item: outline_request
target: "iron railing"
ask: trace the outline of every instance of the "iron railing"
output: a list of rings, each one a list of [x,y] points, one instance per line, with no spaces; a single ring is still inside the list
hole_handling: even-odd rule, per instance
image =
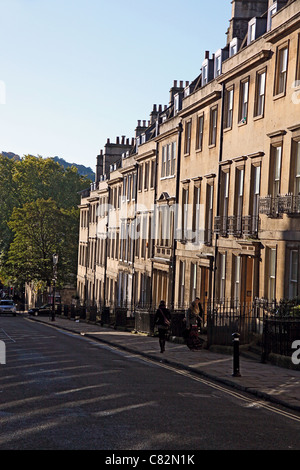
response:
[[[294,341],[300,340],[300,318],[277,317],[265,318],[264,325],[262,346],[263,344],[262,353],[262,361],[265,362],[270,354],[274,354],[291,357],[294,351],[293,346]]]
[[[214,222],[214,232],[222,237],[228,237],[228,235],[232,235],[238,238],[245,236],[257,237],[259,228],[259,216],[248,215],[246,216],[216,216]]]
[[[203,303],[203,321],[200,333],[207,335],[207,347],[214,345],[232,346],[232,333],[239,333],[241,345],[249,344],[258,338],[261,345],[261,360],[265,361],[271,353],[287,356],[291,356],[293,352],[292,347],[293,341],[300,340],[300,299],[276,301],[269,301],[265,299],[256,299],[252,302],[247,303],[232,299],[220,299]],[[151,335],[155,334],[154,316],[155,318],[156,307],[131,305],[124,308],[116,306],[103,307],[100,309],[95,306],[56,305],[56,313],[74,320],[79,318],[84,320],[93,321],[116,328],[122,327]],[[170,334],[175,337],[182,337],[185,326],[184,320],[188,305],[171,310],[171,327]]]
[[[300,195],[286,194],[288,195],[279,195],[275,197],[269,196],[261,197],[259,201],[259,214],[265,214],[269,217],[273,218],[280,217],[284,214],[291,216],[300,215]]]

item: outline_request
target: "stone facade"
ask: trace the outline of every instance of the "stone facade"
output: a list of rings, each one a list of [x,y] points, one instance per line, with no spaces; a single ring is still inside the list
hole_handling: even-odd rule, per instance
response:
[[[149,121],[139,121],[132,140],[121,138],[114,144],[108,143],[97,159],[96,183],[82,195],[78,267],[78,293],[82,302],[100,306],[155,307],[162,298],[173,308],[185,308],[195,296],[199,296],[203,304],[213,299],[252,302],[256,297],[271,300],[298,296],[300,285],[300,50],[300,0],[286,1],[251,1],[237,0],[232,2],[232,16],[227,34],[227,45],[212,54],[205,52],[200,75],[190,82],[174,81],[167,106],[153,105]]]

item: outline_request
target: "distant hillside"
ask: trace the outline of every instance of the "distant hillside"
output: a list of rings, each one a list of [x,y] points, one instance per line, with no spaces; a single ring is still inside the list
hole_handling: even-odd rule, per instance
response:
[[[20,161],[21,160],[20,156],[15,154],[12,152],[2,152],[4,151],[1,152],[3,156],[14,160],[16,161]]]
[[[65,168],[73,166],[77,168],[80,175],[87,176],[93,183],[95,179],[95,174],[91,168],[89,167],[85,167],[84,165],[80,165],[75,163],[69,163],[67,162],[62,158],[56,156],[56,157],[51,158],[56,162],[57,162]]]
[[[89,167],[85,167],[84,165],[80,165],[75,163],[69,163],[67,162],[62,158],[56,156],[52,158],[55,162],[57,162],[65,168],[73,166],[77,168],[80,175],[85,176],[91,180],[93,183],[95,179],[95,174],[91,168]],[[1,151],[2,155],[8,158],[12,159],[16,161],[21,161],[21,156],[17,155],[12,152],[5,152]]]

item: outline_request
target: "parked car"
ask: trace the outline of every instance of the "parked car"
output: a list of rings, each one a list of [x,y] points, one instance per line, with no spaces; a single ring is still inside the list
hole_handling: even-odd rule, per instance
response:
[[[52,311],[52,304],[46,304],[40,307],[35,307],[28,310],[28,314],[36,316],[41,315],[50,315]]]
[[[0,301],[0,314],[4,314],[7,313],[14,314],[12,315],[16,316],[16,306],[13,300],[5,299],[4,299]]]

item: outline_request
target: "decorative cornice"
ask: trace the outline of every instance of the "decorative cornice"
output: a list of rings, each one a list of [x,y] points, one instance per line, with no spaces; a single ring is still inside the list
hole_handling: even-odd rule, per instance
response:
[[[285,135],[286,133],[286,131],[284,130],[278,130],[267,134],[268,137],[271,138],[272,138]]]
[[[270,50],[262,50],[256,54],[249,58],[249,57],[243,62],[235,66],[226,72],[222,74],[216,79],[219,84],[223,83],[246,71],[247,69],[251,69],[252,68],[261,62],[265,61],[270,58]],[[227,61],[229,60],[231,59],[227,59]],[[224,63],[226,62],[225,60]]]
[[[221,91],[216,90],[210,93],[199,100],[196,101],[192,103],[192,104],[180,111],[179,115],[183,118],[195,112],[211,103],[221,99]]]

